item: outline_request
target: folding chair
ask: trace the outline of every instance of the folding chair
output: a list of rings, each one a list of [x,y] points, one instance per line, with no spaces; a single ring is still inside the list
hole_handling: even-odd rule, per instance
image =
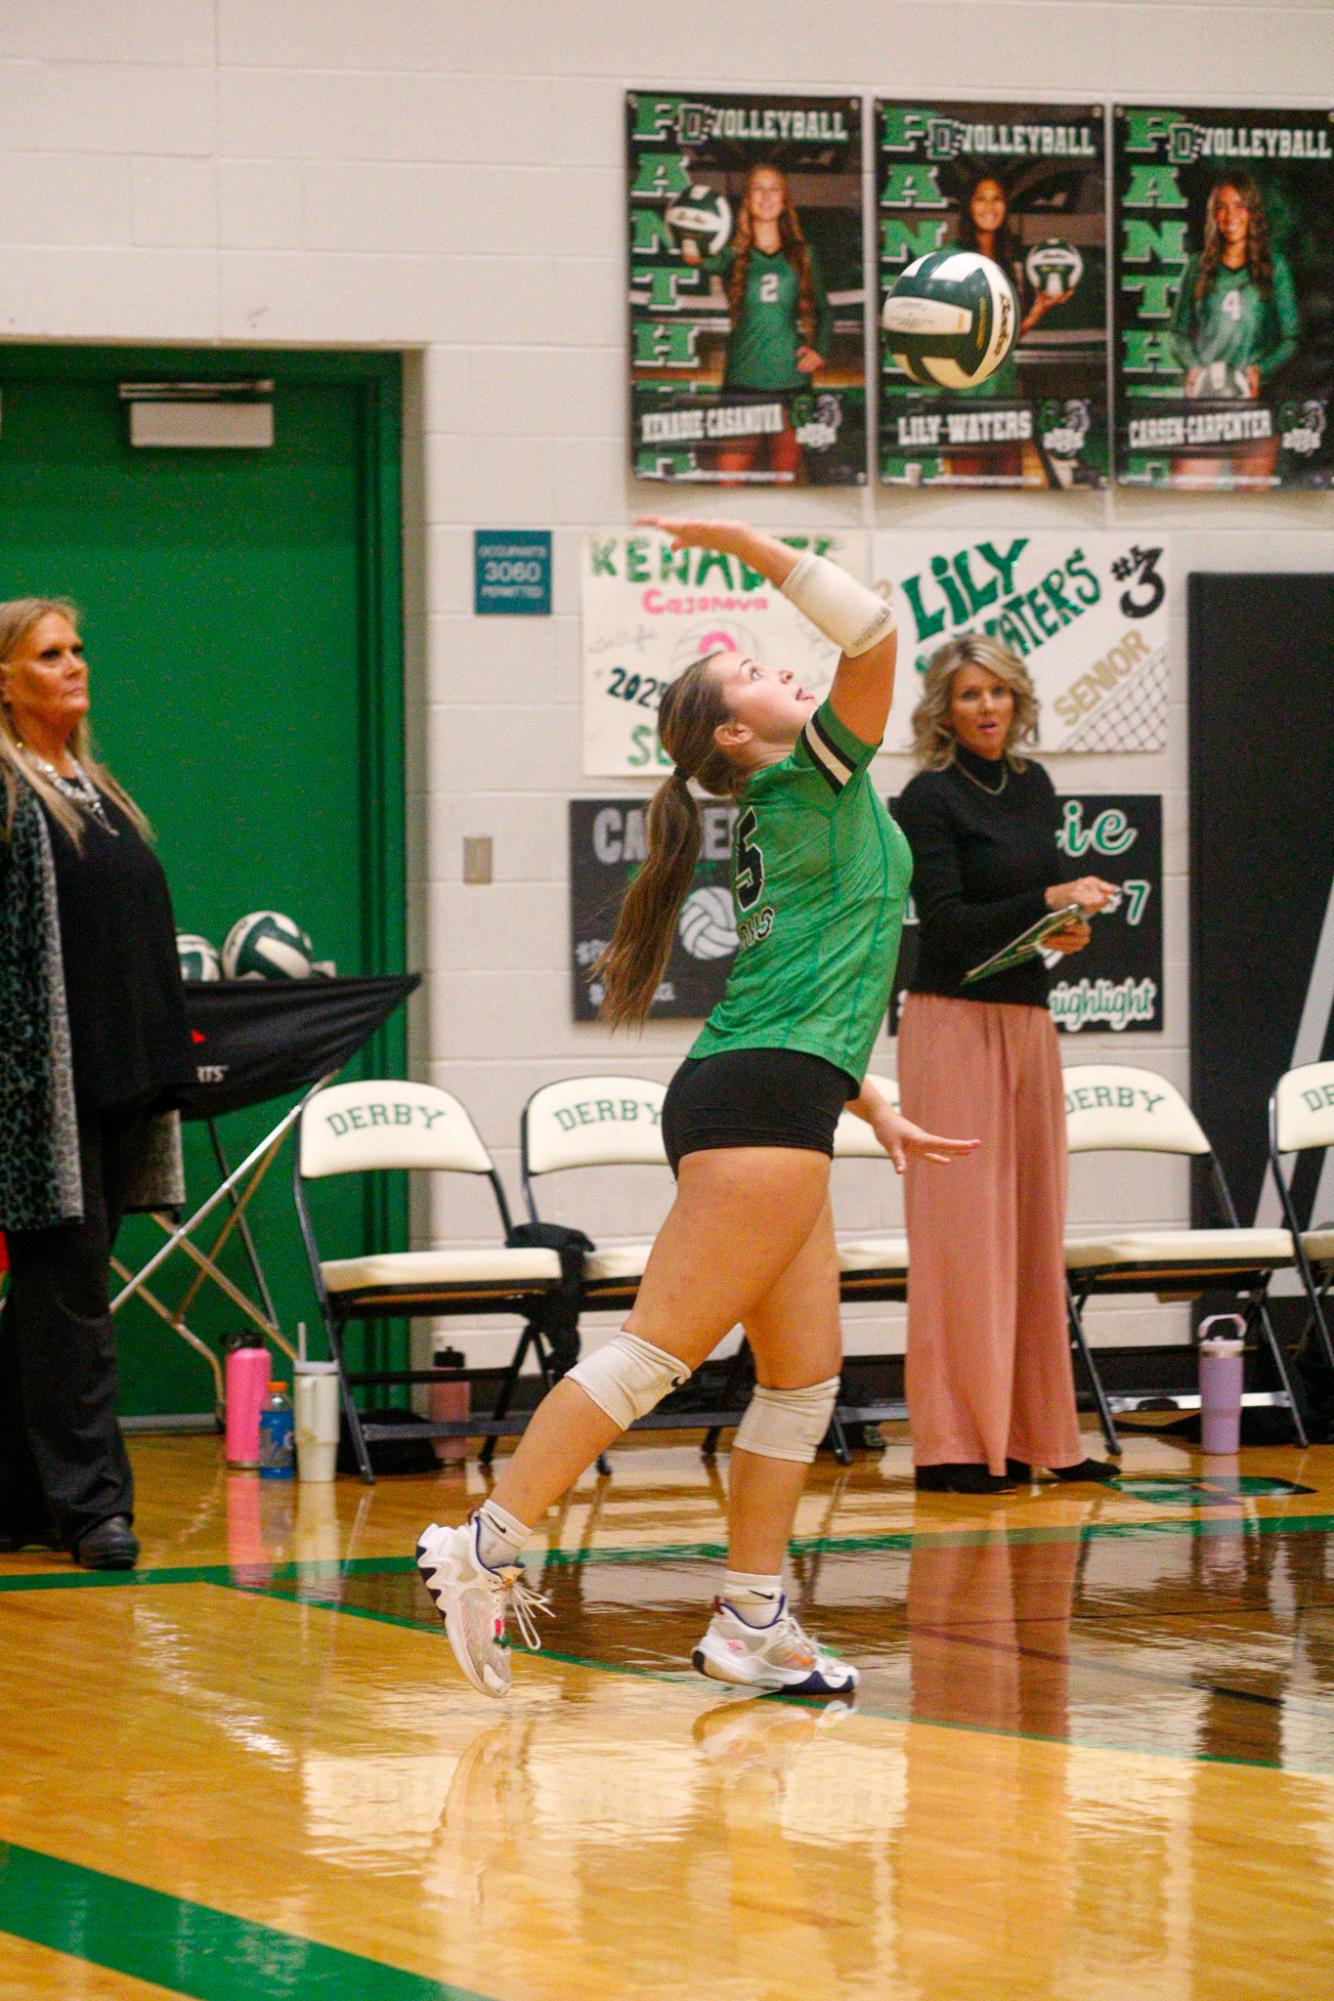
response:
[[[1267,1309],[1266,1294],[1273,1272],[1292,1266],[1292,1250],[1285,1230],[1241,1228],[1223,1170],[1189,1105],[1169,1081],[1149,1070],[1119,1064],[1068,1067],[1064,1073],[1068,1138],[1071,1154],[1128,1150],[1207,1159],[1215,1199],[1227,1228],[1111,1230],[1097,1237],[1066,1238],[1065,1256],[1071,1340],[1090,1382],[1108,1450],[1120,1452],[1112,1411],[1133,1411],[1154,1400],[1145,1393],[1108,1396],[1091,1354],[1081,1315],[1091,1296],[1153,1293],[1161,1300],[1192,1300],[1216,1288],[1234,1293],[1244,1306],[1247,1331],[1257,1330],[1279,1381],[1279,1390],[1247,1392],[1245,1404],[1287,1407],[1299,1444],[1307,1443],[1297,1387]],[[1198,1396],[1172,1392],[1175,1406],[1197,1408]]]
[[[901,1234],[837,1240],[840,1301],[862,1300],[901,1303],[907,1299],[908,1247],[906,1235]],[[859,1405],[837,1404],[831,1429],[835,1457],[845,1465],[849,1460],[844,1427],[851,1422],[868,1423],[906,1418],[907,1404],[900,1398]],[[866,1121],[845,1110],[837,1124],[834,1140],[834,1160],[853,1158],[887,1160],[886,1154]],[[897,1081],[873,1074],[867,1081],[878,1086],[897,1108],[900,1102]]]
[[[1295,1263],[1309,1304],[1311,1319],[1330,1367],[1334,1369],[1334,1343],[1328,1299],[1334,1276],[1334,1221],[1312,1218],[1313,1228],[1302,1229],[1293,1193],[1300,1163],[1294,1163],[1291,1175],[1285,1183],[1279,1156],[1334,1147],[1334,1060],[1294,1068],[1280,1079],[1271,1097],[1269,1111],[1269,1158],[1290,1234]],[[1312,1189],[1312,1205],[1317,1198],[1318,1186]]]
[[[510,1247],[511,1221],[504,1191],[491,1158],[464,1106],[449,1093],[431,1086],[392,1080],[369,1080],[316,1089],[300,1109],[294,1189],[296,1207],[332,1355],[338,1366],[342,1403],[363,1480],[373,1481],[368,1443],[403,1436],[399,1426],[363,1422],[352,1397],[354,1387],[444,1381],[454,1372],[401,1370],[352,1374],[345,1365],[344,1336],[348,1322],[386,1316],[518,1313],[526,1320],[510,1369],[515,1380],[531,1348],[546,1382],[552,1379],[542,1328],[546,1306],[561,1284],[560,1257],[552,1250]],[[503,1240],[491,1246],[390,1253],[372,1251],[357,1257],[328,1260],[319,1247],[306,1193],[307,1182],[337,1174],[417,1169],[482,1176],[492,1186]],[[494,1435],[523,1429],[498,1402],[493,1418],[423,1424],[419,1433],[429,1436]]]

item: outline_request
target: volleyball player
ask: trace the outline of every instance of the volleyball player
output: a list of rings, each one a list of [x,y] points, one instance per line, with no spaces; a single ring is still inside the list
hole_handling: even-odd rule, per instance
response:
[[[818,708],[790,673],[731,651],[696,661],[663,694],[658,729],[676,768],[649,804],[649,855],[629,890],[603,962],[604,1016],[614,1025],[642,1023],[659,983],[700,846],[700,824],[691,786],[738,802],[732,881],[741,945],[724,995],[666,1093],[662,1133],[678,1186],[623,1331],[575,1366],[543,1400],[489,1498],[466,1525],[424,1530],[417,1560],[467,1679],[482,1692],[503,1695],[511,1674],[502,1640],[507,1602],[533,1646],[535,1596],[521,1581],[518,1558],[544,1513],[619,1434],[691,1375],[739,1320],[753,1350],[758,1386],[737,1431],[730,1472],[728,1566],[712,1619],[691,1658],[700,1671],[725,1682],[813,1693],[849,1692],[858,1673],[802,1631],[783,1592],[782,1567],[800,1492],[835,1405],[841,1357],[837,1262],[828,1188],[834,1130],[845,1103],[868,1121],[900,1171],[909,1152],[944,1163],[977,1143],[935,1138],[905,1119],[863,1078],[889,999],[912,864],[906,842],[876,794],[868,771],[891,707],[896,645],[891,607],[836,565],[733,521],[648,521],[682,546],[717,548],[758,570],[842,649],[830,696]]]

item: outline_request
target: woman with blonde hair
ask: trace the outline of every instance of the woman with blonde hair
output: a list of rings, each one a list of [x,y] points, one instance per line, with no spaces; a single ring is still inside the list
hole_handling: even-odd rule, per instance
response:
[[[969,986],[962,977],[1044,916],[1070,906],[1082,913],[1045,942],[1059,952],[1076,953],[1090,940],[1086,918],[1117,895],[1116,886],[1092,875],[1063,881],[1055,791],[1046,772],[1022,750],[1037,737],[1037,704],[1029,674],[1018,657],[986,635],[966,633],[941,646],[928,665],[913,722],[917,773],[894,808],[913,851],[920,952],[899,1022],[898,1071],[903,1109],[912,1119],[977,1133],[983,1145],[952,1179],[946,1200],[909,1160],[905,1191],[910,1260],[906,1381],[918,1488],[975,1494],[1003,1491],[1041,1466],[1065,1480],[1110,1477],[1113,1467],[1086,1458],[1080,1438],[1067,1331],[1064,1262],[1066,1155],[1061,1067],[1041,955]]]
[[[731,1462],[728,1566],[710,1624],[691,1657],[700,1673],[735,1684],[824,1695],[853,1689],[858,1672],[806,1635],[787,1605],[781,1573],[798,1499],[837,1398],[841,1354],[837,1262],[828,1189],[834,1130],[845,1104],[868,1121],[900,1170],[906,1155],[948,1161],[974,1144],[937,1138],[902,1118],[864,1078],[891,989],[911,865],[906,844],[876,794],[869,768],[890,711],[896,648],[891,608],[829,560],[796,551],[738,522],[651,520],[681,546],[710,548],[741,558],[799,607],[842,651],[829,698],[819,705],[786,671],[730,651],[698,660],[663,693],[658,731],[676,769],[654,796],[648,815],[649,854],[628,893],[600,970],[612,1025],[642,1024],[658,987],[701,845],[693,786],[737,802],[732,886],[740,946],[724,996],[668,1088],[661,1126],[678,1187],[623,1331],[577,1364],[547,1396],[477,1516],[459,1527],[427,1527],[418,1544],[418,1565],[468,1680],[495,1697],[509,1687],[509,1656],[501,1645],[507,1601],[533,1644],[532,1597],[520,1581],[519,1556],[543,1514],[615,1438],[696,1369],[740,1320],[754,1354],[758,1387],[737,1431]]]
[[[65,1545],[84,1568],[127,1569],[137,1560],[131,1472],[116,1413],[116,1351],[109,1305],[109,1262],[118,1224],[126,1209],[171,1207],[183,1199],[173,1093],[188,1078],[189,1046],[169,895],[141,810],[92,753],[88,727],[88,672],[74,607],[64,599],[26,598],[0,604],[0,1226],[6,1238],[11,1280],[0,1323],[0,1549]]]

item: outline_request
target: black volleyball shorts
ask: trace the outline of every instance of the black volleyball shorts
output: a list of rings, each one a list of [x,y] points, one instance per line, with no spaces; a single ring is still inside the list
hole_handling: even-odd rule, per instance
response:
[[[847,1100],[858,1095],[860,1086],[847,1074],[824,1059],[804,1052],[769,1048],[744,1048],[686,1060],[673,1076],[663,1105],[662,1126],[665,1148],[674,1174],[683,1155],[698,1151],[750,1147],[788,1147],[821,1152],[832,1158],[834,1131]]]

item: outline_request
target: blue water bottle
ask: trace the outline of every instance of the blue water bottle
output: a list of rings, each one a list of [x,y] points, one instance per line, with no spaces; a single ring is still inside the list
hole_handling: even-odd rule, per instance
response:
[[[260,1414],[259,1433],[259,1475],[265,1479],[293,1479],[295,1470],[294,1420],[292,1408],[285,1394],[285,1384],[276,1380],[270,1382],[268,1396]]]

